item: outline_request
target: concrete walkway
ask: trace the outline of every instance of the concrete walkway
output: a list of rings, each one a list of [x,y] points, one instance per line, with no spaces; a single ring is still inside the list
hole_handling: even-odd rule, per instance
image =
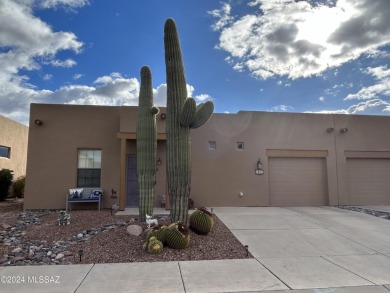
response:
[[[248,245],[254,259],[233,260],[163,262],[151,263],[97,264],[93,265],[0,267],[0,292],[184,292],[257,292],[328,293],[332,292],[341,293],[390,293],[390,221],[364,214],[330,207],[264,208],[214,208],[214,212],[244,245]]]

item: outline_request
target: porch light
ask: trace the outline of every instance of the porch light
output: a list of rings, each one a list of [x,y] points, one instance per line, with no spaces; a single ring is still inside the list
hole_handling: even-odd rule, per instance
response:
[[[39,119],[35,119],[34,122],[37,126],[39,126],[43,125],[43,121]]]
[[[161,165],[161,161],[160,156],[157,161],[157,165]]]
[[[255,170],[255,174],[258,175],[262,175],[264,174],[264,170],[262,166],[260,158],[259,158],[257,162],[257,168]]]

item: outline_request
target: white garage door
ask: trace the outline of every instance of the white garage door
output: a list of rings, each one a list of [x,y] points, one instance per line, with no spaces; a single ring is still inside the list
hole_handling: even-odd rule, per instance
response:
[[[269,175],[270,205],[273,206],[315,206],[328,205],[327,179],[326,170],[326,158],[277,158],[269,158]]]
[[[390,204],[390,159],[378,159],[356,158],[349,158],[347,161],[347,166],[349,190],[350,202],[351,205],[367,205]]]

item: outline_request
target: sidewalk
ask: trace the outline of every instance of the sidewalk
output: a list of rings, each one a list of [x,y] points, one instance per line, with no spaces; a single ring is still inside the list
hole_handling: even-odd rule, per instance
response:
[[[303,208],[213,208],[216,214],[244,245],[248,245],[254,259],[234,260],[192,261],[148,263],[96,264],[94,265],[0,267],[0,292],[163,292],[245,292],[338,293],[390,293],[390,221],[359,213],[328,207],[305,207]]]

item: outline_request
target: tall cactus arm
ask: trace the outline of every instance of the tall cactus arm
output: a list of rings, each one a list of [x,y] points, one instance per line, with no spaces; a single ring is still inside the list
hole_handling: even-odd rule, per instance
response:
[[[196,103],[194,99],[192,98],[188,98],[185,102],[180,115],[180,122],[182,126],[187,127],[194,121],[196,113]]]
[[[197,110],[196,112],[194,121],[189,125],[191,129],[195,129],[198,128],[207,122],[211,117],[213,113],[214,109],[214,105],[211,101],[207,101],[207,102],[201,105],[200,106]]]

